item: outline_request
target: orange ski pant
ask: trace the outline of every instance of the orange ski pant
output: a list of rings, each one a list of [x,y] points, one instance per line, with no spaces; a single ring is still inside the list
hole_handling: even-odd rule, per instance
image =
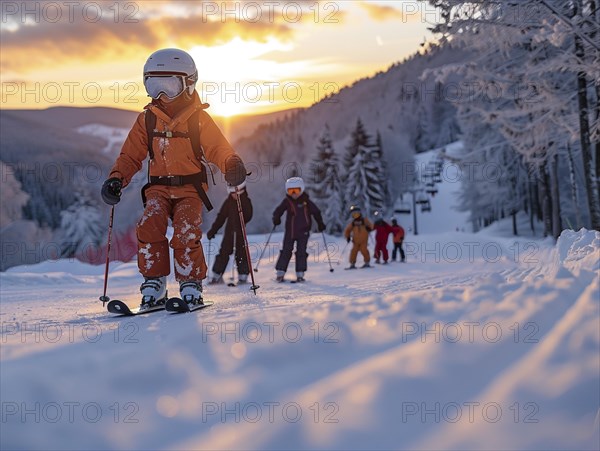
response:
[[[202,223],[202,203],[196,190],[190,186],[169,187],[161,186],[153,186],[146,191],[147,202],[143,215],[137,225],[138,253],[138,265],[140,273],[145,277],[162,277],[170,274],[170,264],[169,243],[166,235],[169,219],[171,219],[174,231],[170,246],[173,250],[175,274],[177,281],[202,280],[206,277],[207,267],[201,241],[202,233],[200,227]]]
[[[370,263],[370,254],[368,248],[368,241],[359,243],[353,243],[353,246],[350,252],[349,261],[351,264],[355,264],[357,260],[357,256],[359,252],[362,254],[365,263]]]

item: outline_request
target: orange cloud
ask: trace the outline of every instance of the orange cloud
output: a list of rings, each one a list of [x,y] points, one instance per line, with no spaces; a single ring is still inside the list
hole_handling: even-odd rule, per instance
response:
[[[83,2],[74,7],[72,11],[64,10],[58,20],[54,11],[40,11],[38,17],[30,13],[27,23],[18,11],[10,17],[10,25],[0,28],[2,47],[0,54],[0,70],[16,73],[35,71],[63,63],[86,63],[107,61],[124,61],[140,58],[163,46],[177,46],[185,48],[198,45],[211,45],[227,42],[236,37],[246,40],[264,42],[273,37],[285,41],[291,39],[293,34],[293,25],[280,14],[263,14],[259,17],[243,17],[225,16],[223,21],[220,13],[209,14],[212,10],[192,2],[175,2],[167,4],[160,2],[143,2],[136,5],[140,10],[120,11],[117,21],[113,10],[115,3],[94,2],[102,11],[103,15],[97,16],[98,9],[83,11],[87,3]],[[38,5],[42,2],[31,2]]]
[[[404,16],[402,11],[391,6],[385,5],[381,5],[364,1],[360,2],[360,6],[367,11],[368,15],[374,20],[379,22],[394,19],[403,19]]]

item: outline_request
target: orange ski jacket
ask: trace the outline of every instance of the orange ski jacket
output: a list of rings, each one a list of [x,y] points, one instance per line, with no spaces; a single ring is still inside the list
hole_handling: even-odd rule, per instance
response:
[[[208,106],[200,101],[199,97],[196,92],[192,103],[177,114],[173,118],[157,106],[152,103],[146,106],[135,122],[110,173],[110,177],[116,177],[122,180],[124,187],[128,185],[133,177],[142,167],[143,162],[148,155],[148,139],[145,121],[146,110],[151,110],[156,116],[156,131],[188,133],[188,120],[190,116],[199,110],[200,141],[207,160],[216,165],[225,174],[227,159],[236,154],[232,147],[208,113],[204,111]],[[150,161],[150,176],[184,176],[198,173],[203,170],[202,163],[195,156],[190,139],[181,137],[173,137],[169,138],[153,137],[154,159]]]

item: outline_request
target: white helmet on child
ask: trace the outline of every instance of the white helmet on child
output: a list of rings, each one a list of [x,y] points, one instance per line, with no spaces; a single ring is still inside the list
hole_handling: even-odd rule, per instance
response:
[[[245,190],[246,185],[246,181],[245,181],[239,185],[235,186],[229,185],[228,183],[227,187],[227,191],[230,193],[235,193],[236,191],[240,191]]]
[[[286,182],[286,190],[290,195],[290,191],[297,191],[299,188],[300,192],[295,192],[299,195],[301,195],[305,190],[305,185],[304,180],[300,177],[291,177],[293,178],[289,178]]]
[[[193,94],[198,77],[196,66],[192,57],[186,52],[182,50],[171,48],[156,51],[150,55],[144,67],[144,83],[146,90],[150,97],[157,99],[161,94],[165,94],[170,99],[177,97],[187,89],[189,95]]]

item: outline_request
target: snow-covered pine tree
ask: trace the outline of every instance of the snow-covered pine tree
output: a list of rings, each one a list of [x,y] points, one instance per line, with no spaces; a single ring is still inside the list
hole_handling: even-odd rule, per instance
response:
[[[74,203],[65,210],[61,212],[61,257],[66,258],[74,257],[80,255],[90,247],[96,248],[100,245],[104,232],[102,219],[100,211],[97,207],[92,199],[86,193],[76,193],[76,199]]]
[[[385,201],[385,188],[382,184],[383,170],[381,150],[371,143],[371,139],[359,118],[352,134],[351,140],[345,155],[345,164],[348,168],[345,180],[346,203],[359,205],[368,216],[374,211],[383,209]]]
[[[329,127],[327,123],[317,146],[317,154],[311,163],[310,184],[309,189],[314,201],[323,211],[323,217],[327,227],[326,231],[330,234],[337,235],[341,234],[344,226],[344,194],[341,181],[339,175],[339,161],[332,144]]]
[[[377,198],[381,198],[381,205],[376,206],[375,208],[381,211],[392,205],[389,181],[389,175],[387,170],[387,166],[384,162],[384,155],[382,138],[379,130],[378,129],[376,136],[375,146],[373,147],[372,156],[374,160],[375,170],[377,174],[379,182],[377,185],[380,188],[381,192],[377,194]]]
[[[329,128],[328,124],[325,124],[325,128],[320,138],[317,147],[317,152],[310,165],[309,184],[309,190],[315,200],[320,201],[326,199],[323,186],[327,170],[328,162],[334,152],[332,145]]]

